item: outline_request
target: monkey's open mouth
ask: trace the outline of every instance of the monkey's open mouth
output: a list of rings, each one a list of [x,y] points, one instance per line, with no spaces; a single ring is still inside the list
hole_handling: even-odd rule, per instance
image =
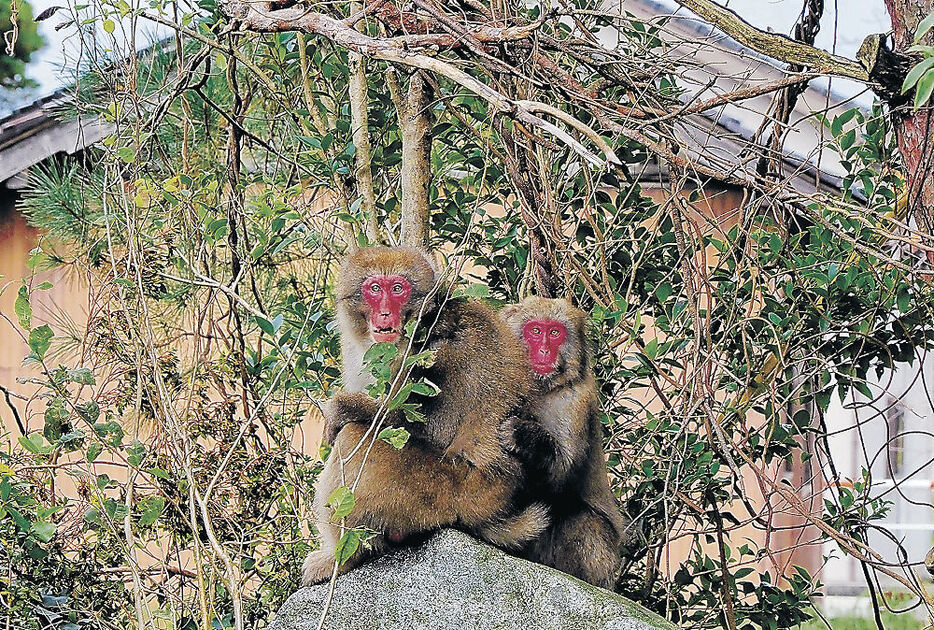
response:
[[[401,335],[400,331],[392,327],[385,327],[383,328],[371,328],[371,335],[375,342],[379,343],[386,342],[394,343],[399,339]]]

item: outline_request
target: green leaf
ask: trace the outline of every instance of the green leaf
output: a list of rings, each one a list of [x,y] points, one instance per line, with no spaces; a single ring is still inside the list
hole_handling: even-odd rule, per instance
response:
[[[934,90],[934,69],[930,69],[924,74],[918,82],[915,95],[914,107],[917,109],[928,103]]]
[[[914,36],[914,43],[918,43],[934,26],[934,11],[932,13],[926,16],[919,24]]]
[[[30,522],[16,509],[11,506],[7,506],[7,510],[10,516],[12,516],[14,521],[19,529],[24,532],[28,532],[30,530],[31,526]]]
[[[96,423],[100,415],[100,409],[98,404],[95,401],[91,400],[84,403],[76,404],[75,409],[88,423]]]
[[[411,392],[428,397],[433,397],[438,395],[442,391],[439,387],[428,379],[424,379],[420,382],[411,383]]]
[[[903,290],[898,293],[897,300],[897,304],[898,310],[902,313],[906,313],[910,310],[911,296],[907,291]]]
[[[259,316],[255,316],[254,318],[257,324],[258,324],[262,331],[271,336],[275,334],[275,328],[272,323],[268,320],[264,318]]]
[[[419,411],[414,404],[406,404],[402,406],[402,410],[407,420],[411,422],[423,424],[427,422],[427,418]]]
[[[166,471],[160,468],[148,468],[147,472],[161,479],[169,481],[171,478],[170,474]]]
[[[25,284],[19,288],[14,305],[14,311],[22,328],[28,330],[31,326],[32,310],[29,300],[28,289]]]
[[[115,30],[115,23],[109,19],[105,19],[103,22],[103,28],[108,34],[112,34]]]
[[[146,454],[146,447],[139,440],[134,439],[132,444],[126,449],[128,453],[127,461],[131,466],[138,467],[142,462]]]
[[[840,136],[839,142],[842,150],[845,151],[851,148],[854,144],[856,140],[857,134],[856,136],[857,131],[854,127]]]
[[[840,115],[835,117],[831,126],[831,132],[834,137],[837,137],[841,135],[843,128],[847,123],[851,121],[858,112],[857,108],[853,108],[848,110]]]
[[[54,523],[43,521],[40,521],[32,523],[30,530],[37,538],[43,542],[49,542],[54,535],[57,527]]]
[[[96,508],[90,508],[85,512],[83,517],[85,522],[90,523],[88,524],[102,525],[100,513]]]
[[[52,289],[54,285],[50,282],[45,281],[39,284],[36,288],[36,290],[47,290]]]
[[[364,354],[364,363],[371,363],[375,361],[380,361],[385,362],[393,359],[399,355],[399,350],[396,345],[388,342],[381,342],[372,345]]]
[[[934,67],[934,56],[923,60],[914,66],[908,73],[904,79],[901,91],[903,95],[912,89],[924,73],[932,67]]]
[[[117,151],[117,155],[123,162],[128,163],[133,163],[136,158],[136,151],[131,147],[125,147],[120,147]]]
[[[379,433],[378,438],[388,443],[396,449],[402,449],[410,437],[410,433],[406,429],[399,427],[387,427]]]
[[[337,519],[343,518],[350,514],[354,507],[355,501],[353,493],[345,486],[340,486],[333,491],[325,505],[333,509],[333,517]]]
[[[68,370],[65,375],[67,379],[75,383],[87,385],[92,385],[96,384],[95,377],[89,368],[76,368],[78,369]]]
[[[150,496],[140,502],[140,508],[142,513],[139,519],[139,525],[144,526],[154,523],[163,513],[165,506],[165,501],[163,497],[159,496]]]
[[[363,532],[355,529],[348,529],[341,537],[335,549],[334,555],[338,565],[342,565],[353,556],[359,546]]]
[[[89,445],[86,454],[86,458],[88,462],[94,462],[101,453],[104,447],[98,442],[94,442]]]
[[[34,454],[48,454],[51,450],[52,446],[43,444],[43,437],[41,433],[33,433],[27,437],[28,436],[20,436],[18,439],[19,444],[28,451]]]
[[[53,333],[51,329],[47,324],[31,330],[28,339],[28,345],[38,359],[42,360],[51,345],[51,341],[53,337]]]
[[[490,290],[487,285],[479,283],[472,283],[465,289],[459,292],[459,295],[476,299],[487,299],[490,295]]]

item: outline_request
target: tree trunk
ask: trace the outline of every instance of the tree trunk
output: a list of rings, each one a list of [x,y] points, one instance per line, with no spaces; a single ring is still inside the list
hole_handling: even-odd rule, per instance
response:
[[[364,218],[364,231],[370,244],[375,244],[379,239],[379,233],[376,221],[376,199],[372,173],[371,148],[368,125],[368,108],[367,83],[364,56],[354,51],[348,51],[348,62],[350,73],[348,89],[349,93],[353,143],[355,147],[355,176],[357,191],[361,198],[361,208]],[[351,13],[355,14],[362,10],[362,2],[351,2]],[[357,24],[357,30],[362,30],[364,21]]]
[[[919,225],[929,234],[934,234],[934,219],[931,214],[934,209],[934,178],[931,173],[934,162],[934,143],[930,142],[932,119],[931,107],[924,107],[915,112],[908,109],[897,110],[894,114],[894,122],[899,148],[905,164],[907,178],[909,207],[913,209]],[[896,50],[903,53],[912,45],[915,31],[920,21],[934,10],[934,0],[884,0],[892,21]],[[934,43],[934,37],[929,33],[924,43]]]
[[[399,116],[401,126],[402,140],[401,206],[402,205],[401,240],[404,245],[422,247],[427,246],[429,231],[429,196],[431,176],[430,154],[431,150],[431,120],[430,105],[431,97],[430,88],[419,72],[414,72],[410,79],[408,92],[404,107]]]

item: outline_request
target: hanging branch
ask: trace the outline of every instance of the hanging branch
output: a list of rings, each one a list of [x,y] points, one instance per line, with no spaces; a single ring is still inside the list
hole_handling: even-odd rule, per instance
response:
[[[605,161],[589,150],[568,132],[532,113],[529,101],[517,102],[449,63],[411,50],[420,40],[412,38],[437,36],[406,36],[382,39],[374,38],[358,32],[346,23],[323,14],[292,9],[263,13],[252,6],[238,0],[228,0],[221,5],[228,18],[241,21],[245,28],[258,32],[280,32],[296,30],[325,37],[338,45],[376,59],[431,72],[445,77],[487,101],[495,113],[500,113],[552,135],[570,148],[580,157],[597,168],[603,166]],[[617,165],[620,161],[612,152],[605,156],[606,160]],[[587,127],[583,122],[577,121],[575,128]],[[597,135],[595,131],[591,130],[588,136]],[[566,115],[562,120],[566,123],[570,116]],[[546,104],[534,104],[545,109]]]
[[[773,100],[774,115],[769,146],[764,148],[756,167],[756,172],[763,176],[772,177],[781,177],[782,148],[789,121],[798,99],[807,87],[807,83],[795,83],[780,91]],[[800,19],[794,27],[794,40],[812,46],[820,29],[820,22],[824,9],[824,0],[806,0]],[[794,63],[788,69],[798,74],[806,69],[802,66]]]
[[[864,82],[869,82],[869,74],[861,64],[848,58],[832,54],[782,34],[763,31],[752,26],[733,11],[723,7],[710,0],[676,0],[679,4],[703,18],[740,43],[755,51],[778,60],[794,64],[820,72],[849,78]]]

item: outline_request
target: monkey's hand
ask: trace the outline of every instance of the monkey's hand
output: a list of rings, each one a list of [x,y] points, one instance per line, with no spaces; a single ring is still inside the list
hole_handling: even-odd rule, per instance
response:
[[[325,409],[325,421],[323,439],[325,443],[333,444],[337,435],[344,426],[351,423],[370,424],[377,413],[378,406],[376,401],[363,393],[339,392],[330,399]]]
[[[536,476],[543,474],[548,475],[559,456],[559,446],[555,439],[536,418],[525,414],[511,414],[502,420],[499,427],[499,441],[503,449],[517,457],[526,469]]]

